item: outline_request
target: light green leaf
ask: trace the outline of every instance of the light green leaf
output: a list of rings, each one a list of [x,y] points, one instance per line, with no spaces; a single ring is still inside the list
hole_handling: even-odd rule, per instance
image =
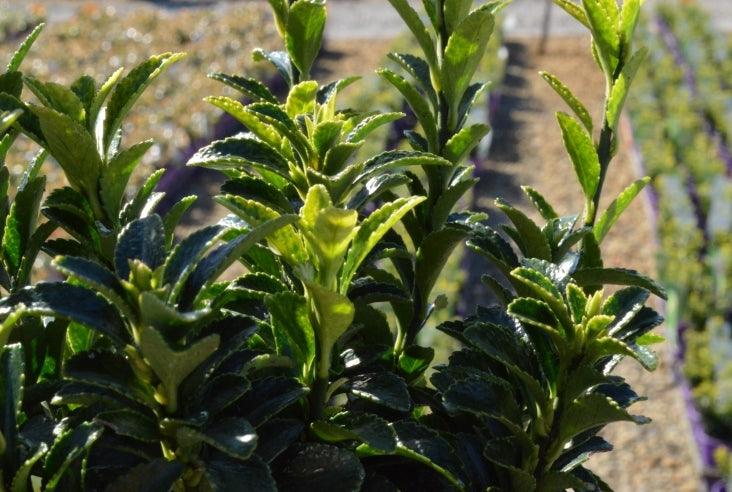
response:
[[[411,197],[409,198],[400,198],[384,205],[379,209],[373,212],[367,219],[363,221],[350,249],[340,277],[340,288],[344,294],[361,263],[382,237],[408,212],[424,200],[424,197]]]
[[[290,89],[285,106],[285,109],[289,117],[294,119],[298,115],[308,114],[314,112],[316,97],[318,90],[318,82],[309,80],[301,82]]]
[[[122,121],[139,97],[149,85],[166,67],[185,56],[185,53],[164,53],[150,58],[130,71],[128,75],[122,78],[112,91],[104,120],[103,143],[103,149],[104,153],[108,152],[111,144],[122,124]]]
[[[299,70],[303,78],[308,79],[310,75],[310,71],[321,46],[326,17],[325,1],[313,0],[300,0],[290,5],[285,37],[286,46],[293,63]]]
[[[647,49],[644,47],[635,52],[623,67],[619,76],[615,81],[610,92],[610,96],[607,102],[606,118],[611,128],[616,129],[629,90],[636,73],[647,53]]]
[[[56,160],[62,168],[71,185],[78,190],[82,190],[88,199],[92,200],[97,197],[97,187],[102,164],[101,158],[97,152],[95,139],[87,132],[85,127],[67,115],[48,108],[33,106],[32,111],[38,118],[43,136],[48,146],[48,151]]]
[[[10,61],[7,66],[7,71],[9,72],[19,70],[20,65],[35,41],[38,37],[45,26],[45,23],[39,23],[33,30],[23,41],[19,47],[14,53]]]
[[[420,46],[428,64],[433,70],[438,67],[435,46],[427,28],[414,8],[409,4],[408,0],[389,0],[389,2],[397,12],[414,36]],[[434,88],[439,90],[439,87]]]
[[[477,9],[472,12],[461,22],[450,36],[444,53],[439,77],[441,82],[441,88],[451,108],[456,111],[469,84],[482,58],[494,27],[494,19],[490,11],[483,9]]]
[[[573,0],[551,0],[556,4],[585,26],[589,28],[589,23],[586,15],[582,7]]]
[[[591,393],[580,398],[571,403],[565,411],[559,425],[558,441],[563,444],[584,431],[613,422],[622,421],[627,421],[639,424],[649,423],[649,419],[644,417],[631,415],[606,396],[598,393]]]
[[[534,222],[525,214],[502,199],[497,199],[495,203],[498,208],[506,214],[513,224],[518,235],[519,243],[518,245],[524,255],[528,258],[536,258],[544,260],[551,261],[551,249],[545,235],[539,226]]]
[[[311,366],[315,358],[316,348],[315,333],[309,318],[307,303],[304,297],[292,292],[282,292],[265,297],[265,302],[270,313],[276,346],[277,354],[289,356],[304,372],[301,377],[307,378]]]
[[[593,232],[598,243],[602,241],[611,228],[631,202],[650,181],[650,177],[645,177],[637,180],[621,192],[618,196],[608,207],[597,221],[593,229]]]
[[[619,55],[619,36],[618,32],[619,22],[619,9],[616,0],[582,0],[582,5],[584,9],[598,54],[602,62],[603,70],[607,75],[611,75],[614,71]]]
[[[152,369],[161,381],[162,391],[159,395],[168,412],[172,413],[176,412],[178,405],[178,388],[181,382],[207,358],[218,349],[220,339],[219,335],[211,335],[201,339],[179,350],[174,350],[157,330],[150,326],[144,326],[141,331],[140,342],[140,350]]]
[[[587,200],[591,199],[594,195],[599,185],[600,175],[601,169],[598,154],[591,137],[579,124],[577,121],[565,113],[559,112],[557,116],[562,132],[563,142],[571,160],[577,177]]]
[[[574,95],[569,88],[565,85],[555,76],[549,73],[541,71],[540,74],[555,91],[568,105],[583,124],[589,134],[592,134],[593,130],[593,125],[592,118],[585,106]]]
[[[449,139],[441,155],[454,164],[461,164],[466,160],[470,153],[490,131],[490,126],[486,124],[474,124],[463,128]]]

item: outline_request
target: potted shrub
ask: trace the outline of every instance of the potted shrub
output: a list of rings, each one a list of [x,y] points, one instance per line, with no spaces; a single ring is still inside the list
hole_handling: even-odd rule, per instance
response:
[[[633,182],[603,211],[598,205],[617,144],[617,126],[625,98],[646,51],[631,46],[641,1],[555,1],[591,31],[596,59],[608,86],[604,111],[596,121],[560,80],[548,73],[542,75],[567,103],[570,112],[557,114],[563,140],[585,200],[576,216],[560,217],[536,189],[524,190],[544,221],[540,225],[503,200],[496,202],[511,222],[498,232],[481,223],[483,216],[455,207],[475,182],[468,156],[490,129],[468,117],[486,84],[472,81],[503,1],[472,7],[469,0],[425,0],[422,18],[406,0],[390,0],[419,46],[423,55],[390,54],[399,67],[378,72],[401,94],[420,124],[406,135],[411,148],[357,155],[372,131],[401,117],[399,113],[373,113],[338,107],[338,95],[353,77],[322,85],[311,78],[327,15],[324,2],[269,0],[285,51],[254,50],[255,58],[272,62],[290,89],[281,101],[257,79],[218,73],[211,76],[247,96],[249,102],[213,95],[208,100],[240,121],[248,131],[204,146],[188,163],[221,170],[227,178],[215,200],[233,213],[177,241],[174,228],[194,198],[183,199],[166,213],[158,213],[160,170],[128,196],[126,181],[152,142],[131,143],[122,137],[123,120],[137,98],[159,74],[183,55],[165,53],[101,82],[82,76],[68,87],[23,76],[19,67],[39,30],[22,45],[0,81],[4,154],[20,131],[43,148],[12,192],[6,167],[0,170],[4,194],[1,284],[7,294],[1,301],[0,420],[3,487],[13,490],[238,490],[244,485],[253,490],[610,490],[607,484],[583,465],[591,454],[612,448],[597,432],[612,421],[648,422],[626,409],[640,398],[612,369],[626,355],[652,370],[658,361],[648,345],[660,340],[651,330],[662,320],[646,303],[651,294],[665,296],[658,283],[631,270],[603,267],[601,244],[617,218],[648,181]],[[426,381],[435,350],[419,342],[426,319],[444,300],[433,288],[454,247],[464,242],[496,264],[504,278],[484,278],[500,299],[496,306],[477,306],[473,315],[444,323],[439,329],[463,343]],[[69,184],[45,194],[40,164],[50,154],[61,167]],[[41,251],[51,256],[64,281],[34,282],[31,265]],[[234,280],[219,280],[223,271],[237,261],[247,270]],[[32,91],[38,102],[26,102],[24,87]],[[608,294],[605,285],[622,286]]]

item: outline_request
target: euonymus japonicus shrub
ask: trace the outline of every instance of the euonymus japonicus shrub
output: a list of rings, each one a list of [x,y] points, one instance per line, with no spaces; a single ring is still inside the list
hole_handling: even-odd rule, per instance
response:
[[[617,147],[617,122],[630,83],[643,55],[629,44],[641,2],[629,0],[620,9],[613,0],[556,1],[591,31],[597,64],[607,78],[607,99],[599,130],[580,101],[555,77],[544,75],[573,111],[558,116],[562,136],[586,199],[582,216],[559,217],[535,189],[526,191],[547,223],[539,226],[506,202],[498,202],[513,224],[495,232],[482,225],[480,214],[456,210],[456,204],[475,182],[466,157],[490,129],[484,123],[469,123],[469,111],[486,84],[471,82],[503,2],[490,2],[474,9],[467,0],[425,0],[423,17],[405,0],[390,0],[419,45],[423,56],[392,54],[401,71],[379,71],[414,111],[420,126],[407,135],[412,148],[356,157],[373,130],[402,116],[340,108],[338,94],[356,80],[350,78],[322,85],[310,76],[322,39],[327,10],[323,2],[270,0],[277,27],[285,42],[284,52],[255,51],[255,57],[273,63],[290,90],[281,101],[259,81],[240,75],[211,75],[242,93],[242,100],[214,95],[208,100],[239,120],[247,131],[201,148],[188,163],[221,170],[227,177],[216,200],[233,214],[178,241],[175,226],[193,199],[185,199],[165,214],[158,210],[157,172],[136,192],[128,193],[126,180],[151,143],[126,143],[122,122],[138,95],[179,55],[163,54],[101,82],[82,76],[68,88],[20,74],[19,65],[37,32],[21,48],[1,80],[2,150],[22,131],[43,148],[12,195],[4,167],[2,329],[0,426],[3,488],[11,490],[426,490],[609,490],[608,486],[583,466],[589,454],[611,447],[596,432],[612,421],[645,422],[625,410],[638,396],[610,370],[621,357],[630,355],[652,370],[656,357],[646,347],[660,318],[644,304],[651,293],[663,294],[653,281],[632,271],[603,268],[600,244],[619,215],[646,181],[635,182],[602,213],[597,210],[604,180]],[[464,241],[496,262],[507,279],[485,279],[503,303],[440,327],[465,345],[427,381],[434,350],[419,344],[419,335],[435,305],[446,302],[433,288],[454,246]],[[41,250],[51,255],[63,282],[34,282],[30,265]],[[66,175],[68,186],[45,193],[39,163],[50,154]],[[247,272],[232,280],[222,280],[222,271],[239,261]],[[626,285],[609,296],[603,293],[605,284]],[[23,95],[24,86],[35,95],[35,103]]]

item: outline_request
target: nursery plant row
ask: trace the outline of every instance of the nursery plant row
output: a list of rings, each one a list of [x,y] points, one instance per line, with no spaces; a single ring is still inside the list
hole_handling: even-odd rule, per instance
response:
[[[710,27],[708,13],[693,5],[663,5],[639,29],[640,42],[649,47],[649,61],[638,76],[630,108],[633,130],[641,155],[643,171],[652,177],[651,200],[656,216],[659,250],[658,261],[659,277],[670,292],[666,308],[670,339],[676,341],[674,346],[694,432],[711,489],[722,490],[732,477],[732,461],[729,453],[732,434],[732,163],[729,150],[732,125],[731,44],[728,38]]]

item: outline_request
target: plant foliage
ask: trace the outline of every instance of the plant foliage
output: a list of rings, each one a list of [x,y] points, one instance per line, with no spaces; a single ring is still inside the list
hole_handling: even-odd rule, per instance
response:
[[[620,358],[630,356],[652,371],[657,361],[649,346],[660,317],[644,304],[651,294],[665,295],[654,281],[635,272],[603,267],[600,243],[646,180],[633,183],[600,215],[597,207],[617,142],[618,116],[645,50],[631,50],[640,1],[586,0],[579,5],[557,2],[590,29],[598,67],[605,74],[608,92],[596,142],[592,117],[556,76],[544,75],[573,111],[558,115],[561,134],[585,200],[582,216],[559,217],[536,189],[525,190],[546,223],[540,226],[506,201],[496,202],[512,223],[498,232],[482,224],[482,215],[456,208],[475,182],[468,156],[490,129],[468,118],[486,84],[472,82],[504,1],[492,1],[474,9],[470,0],[424,0],[424,18],[407,1],[391,0],[423,54],[390,54],[398,69],[379,71],[412,109],[420,125],[406,135],[411,147],[362,157],[358,151],[377,129],[402,117],[399,113],[364,112],[338,106],[338,95],[355,77],[323,85],[310,77],[322,42],[327,5],[319,0],[269,0],[284,51],[254,50],[255,58],[273,63],[289,89],[281,99],[255,78],[219,73],[210,76],[240,93],[240,98],[213,95],[207,100],[243,123],[246,131],[200,148],[187,164],[220,170],[227,178],[215,200],[232,214],[179,240],[175,228],[194,197],[184,199],[166,213],[158,211],[160,173],[152,174],[138,191],[128,190],[128,178],[152,143],[126,144],[123,121],[139,96],[180,54],[155,55],[125,74],[121,69],[100,83],[85,75],[66,87],[25,76],[17,70],[37,31],[24,43],[0,82],[4,153],[21,131],[43,148],[11,197],[7,168],[2,167],[2,269],[0,380],[4,402],[0,418],[3,489],[23,492],[39,481],[42,490],[231,490],[243,483],[254,490],[610,490],[584,464],[591,453],[611,449],[597,431],[613,421],[647,422],[626,409],[641,397],[611,371]],[[463,345],[428,378],[435,349],[419,344],[418,335],[441,298],[432,292],[453,249],[464,241],[497,265],[505,278],[485,280],[503,302],[439,327]],[[39,165],[48,154],[60,165],[69,185],[46,193]],[[41,251],[51,255],[62,281],[34,282],[31,266]],[[247,271],[233,280],[222,280],[222,272],[238,261]],[[608,283],[624,287],[605,296]],[[24,87],[38,100],[26,103]]]

